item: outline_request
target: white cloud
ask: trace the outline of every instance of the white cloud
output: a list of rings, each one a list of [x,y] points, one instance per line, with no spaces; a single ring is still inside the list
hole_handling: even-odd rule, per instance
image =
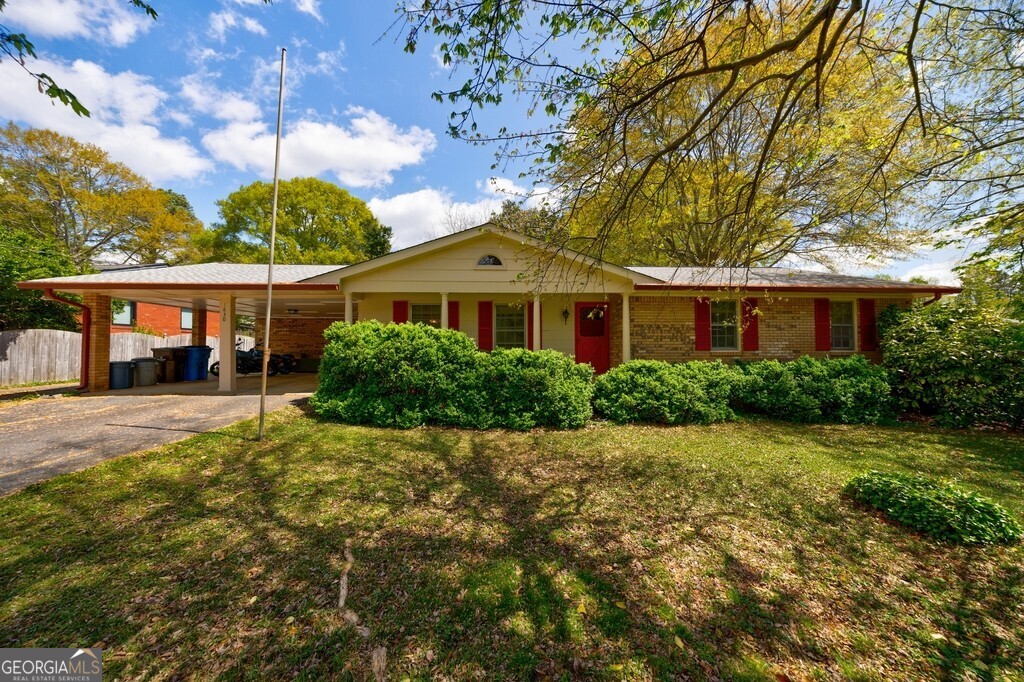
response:
[[[107,151],[112,159],[122,162],[155,183],[177,178],[194,178],[213,167],[187,139],[167,137],[159,128],[170,96],[147,78],[130,71],[110,73],[96,63],[80,60],[70,64],[45,58],[33,62],[33,69],[49,74],[63,87],[70,89],[91,112],[90,118],[76,116],[71,109],[58,103],[52,107],[50,100],[37,92],[35,82],[10,60],[0,61],[0,75],[6,85],[0,92],[0,116],[41,128],[48,128],[81,141],[98,145]]]
[[[237,121],[246,122],[258,119],[261,114],[259,107],[256,103],[235,92],[221,90],[210,80],[219,74],[200,72],[181,78],[181,95],[189,103],[196,112],[213,116],[224,121]]]
[[[406,166],[419,164],[436,145],[436,138],[431,131],[415,126],[402,130],[388,119],[374,111],[351,106],[344,114],[350,118],[346,126],[303,119],[286,127],[282,145],[281,175],[286,178],[333,173],[341,183],[353,187],[373,187],[389,184],[392,180],[392,173]],[[272,175],[274,155],[274,132],[265,122],[236,116],[229,120],[227,125],[204,135],[203,144],[215,159],[241,170],[248,170],[268,178]]]
[[[244,17],[229,8],[218,12],[210,13],[208,35],[223,43],[228,32],[235,28],[241,28],[252,33],[263,36],[267,35],[266,29],[257,21],[250,17]]]
[[[304,80],[310,76],[332,77],[347,70],[343,63],[346,50],[344,42],[339,42],[337,49],[317,51],[312,61],[304,59],[302,49],[308,45],[294,45],[295,49],[288,55],[286,81],[286,91],[294,91],[301,87]],[[278,90],[280,71],[280,56],[272,58],[256,58],[251,89],[263,98],[276,100]]]
[[[310,15],[319,21],[324,22],[319,10],[320,0],[295,0],[295,6],[297,11]]]
[[[31,34],[49,38],[66,38],[83,37],[120,47],[133,42],[138,35],[147,31],[155,23],[144,11],[130,7],[120,0],[33,0],[29,2],[9,2],[3,9],[4,22],[12,26],[26,29]]]
[[[492,213],[500,211],[503,200],[516,197],[505,192],[511,189],[519,190],[519,196],[524,195],[523,189],[507,178],[496,177],[476,182],[477,196],[473,201],[455,201],[447,190],[428,187],[414,192],[405,193],[386,198],[375,197],[368,202],[370,209],[381,222],[392,227],[394,231],[393,245],[397,248],[403,248],[444,234],[452,229],[471,227],[487,221]]]
[[[939,284],[944,285],[958,286],[960,282],[959,278],[953,270],[960,262],[950,260],[925,263],[913,267],[899,275],[899,278],[903,280],[909,280],[913,277],[922,277],[931,282],[933,281]]]

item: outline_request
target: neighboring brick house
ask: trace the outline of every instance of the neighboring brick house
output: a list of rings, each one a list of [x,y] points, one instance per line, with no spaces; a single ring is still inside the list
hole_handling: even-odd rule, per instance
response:
[[[333,322],[372,319],[388,322],[417,322],[464,331],[483,350],[505,347],[545,348],[564,352],[602,372],[625,361],[644,358],[677,361],[700,359],[792,359],[802,355],[837,356],[860,353],[879,360],[876,318],[888,305],[908,306],[915,299],[931,300],[960,291],[955,287],[915,284],[781,268],[711,269],[616,266],[488,224],[353,265],[276,265],[270,349],[318,358],[323,350],[323,330]],[[85,294],[97,336],[108,333],[110,298],[201,309],[216,316],[207,326],[233,337],[237,314],[257,317],[257,337],[262,337],[262,321],[266,303],[266,266],[213,263],[24,282],[18,286]],[[220,389],[233,390],[235,377],[221,372]],[[221,347],[221,364],[231,363],[233,348]],[[103,372],[96,370],[93,385],[103,387]],[[96,362],[105,363],[102,347],[97,346]]]

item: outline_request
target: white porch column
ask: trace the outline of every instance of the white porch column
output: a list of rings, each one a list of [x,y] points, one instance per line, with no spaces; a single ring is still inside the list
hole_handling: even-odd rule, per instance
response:
[[[630,293],[622,293],[622,359],[623,363],[631,361],[630,315]]]
[[[235,391],[237,386],[236,375],[235,347],[236,329],[236,301],[234,296],[226,295],[220,298],[219,348],[218,359],[220,365],[219,382],[218,391]]]
[[[533,306],[532,312],[533,318],[533,332],[532,347],[536,350],[541,350],[541,301],[539,293],[534,295]]]
[[[442,329],[449,329],[448,299],[448,293],[441,293],[441,304],[440,327]]]
[[[344,306],[345,324],[353,324],[353,294],[350,292],[344,292]]]

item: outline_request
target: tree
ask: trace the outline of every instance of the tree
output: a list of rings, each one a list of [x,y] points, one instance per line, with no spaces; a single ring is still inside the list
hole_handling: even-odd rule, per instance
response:
[[[573,113],[574,136],[566,142],[551,175],[573,207],[572,235],[590,238],[594,248],[611,260],[687,266],[769,266],[793,255],[828,264],[836,251],[894,254],[906,251],[921,241],[923,233],[893,219],[917,197],[909,189],[916,167],[930,161],[933,147],[921,138],[893,148],[893,137],[899,128],[905,86],[902,67],[858,52],[837,61],[822,89],[820,106],[810,99],[793,100],[787,126],[776,129],[767,124],[789,84],[770,77],[779,70],[798,69],[806,61],[812,46],[801,46],[743,71],[735,84],[748,95],[731,102],[729,108],[700,119],[706,101],[720,89],[720,77],[713,74],[680,81],[662,90],[658,102],[637,113],[626,136],[610,140],[604,133],[609,118],[626,103],[599,99]],[[704,35],[721,59],[738,59],[748,52],[759,52],[778,41],[785,31],[784,19],[758,18],[762,32],[747,32],[747,13],[711,25]],[[652,76],[642,56],[632,55],[611,72],[610,80],[631,82],[643,90],[642,78]],[[880,172],[873,172],[885,155],[890,163]],[[629,162],[638,157],[651,160],[640,167]],[[771,136],[774,152],[763,156]],[[685,136],[691,141],[677,147],[674,143]]]
[[[635,181],[610,194],[605,214],[615,219],[635,213],[639,204],[671,200],[651,192],[651,185],[675,177],[658,169],[707,143],[728,149],[726,142],[754,104],[761,115],[748,123],[761,129],[752,173],[734,178],[744,199],[737,207],[749,222],[772,196],[772,163],[786,156],[788,132],[807,124],[826,132],[829,117],[807,120],[806,112],[823,110],[829,98],[843,91],[829,85],[844,63],[859,59],[871,65],[887,63],[904,70],[906,90],[890,114],[894,126],[858,177],[874,182],[886,172],[908,173],[918,187],[941,188],[937,214],[920,213],[920,219],[1013,215],[1024,211],[1022,153],[1024,144],[1019,49],[1024,32],[1022,0],[995,0],[986,4],[955,5],[934,0],[899,0],[875,7],[861,1],[759,0],[742,3],[723,0],[696,3],[682,0],[600,0],[568,4],[559,0],[507,0],[501,3],[454,0],[424,0],[414,6],[400,5],[407,29],[405,50],[414,51],[425,33],[437,36],[439,54],[457,76],[451,89],[435,92],[435,99],[453,104],[450,133],[459,139],[499,143],[499,155],[537,160],[538,181],[547,182],[576,141],[578,112],[601,111],[603,116],[588,132],[607,142],[592,164],[608,175],[626,174]],[[543,112],[551,123],[532,130],[479,131],[476,110],[501,103],[509,92],[528,98],[531,113]],[[705,84],[705,94],[694,102],[688,124],[645,145],[628,145],[648,132],[645,127],[682,84]],[[900,168],[900,149],[914,136],[929,139],[941,153],[909,168]],[[905,182],[875,184],[885,191],[906,192]],[[578,205],[568,202],[568,216],[573,216]],[[621,154],[614,143],[628,147]]]
[[[297,178],[280,182],[279,191],[275,262],[284,263],[306,263],[351,264],[390,252],[391,228],[380,225],[365,203],[334,184],[315,178]],[[232,192],[226,199],[217,201],[222,222],[214,225],[212,260],[226,260],[236,262],[265,262],[268,258],[273,188],[272,183],[258,181]]]
[[[561,224],[558,215],[545,204],[538,207],[523,207],[520,203],[511,199],[507,199],[502,202],[501,211],[492,213],[489,220],[500,227],[514,231],[546,241],[553,241],[559,239]]]
[[[151,188],[147,182],[124,165],[112,161],[102,149],[47,130],[23,129],[11,123],[0,132],[0,223],[16,228],[40,240],[57,242],[80,270],[96,259],[113,259],[125,262],[153,262],[159,259],[176,260],[176,255],[183,251],[189,238],[202,229],[192,212],[177,210],[169,192]]]
[[[18,281],[78,274],[78,270],[72,260],[56,242],[38,237],[17,228],[6,228],[0,231],[0,331],[15,329],[46,328],[76,331],[79,326],[74,309],[64,304],[45,299],[39,290],[20,290],[15,286]]]

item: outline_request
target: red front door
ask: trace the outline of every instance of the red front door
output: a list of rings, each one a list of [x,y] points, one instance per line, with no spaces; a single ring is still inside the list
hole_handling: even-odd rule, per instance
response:
[[[601,302],[590,303],[584,302],[577,302],[575,306],[575,355],[577,363],[590,363],[594,368],[596,373],[600,374],[608,371],[610,367],[609,314],[609,308],[607,303]]]

